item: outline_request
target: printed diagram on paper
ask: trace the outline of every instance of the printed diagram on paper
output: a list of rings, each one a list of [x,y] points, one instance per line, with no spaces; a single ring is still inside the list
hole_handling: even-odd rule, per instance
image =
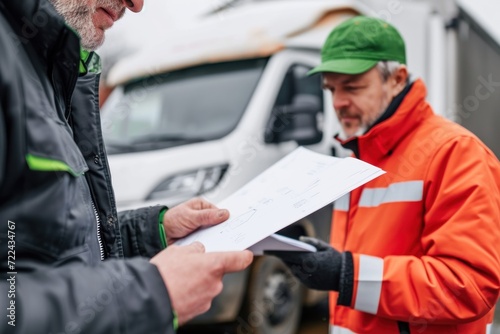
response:
[[[384,173],[381,169],[353,158],[338,158],[315,153],[307,149],[300,147],[269,168],[228,198],[216,205],[221,208],[227,208],[230,212],[230,218],[222,224],[199,231],[177,242],[181,244],[188,244],[198,240],[205,245],[207,251],[225,251],[246,249],[281,229],[299,220],[330,203],[352,190]]]

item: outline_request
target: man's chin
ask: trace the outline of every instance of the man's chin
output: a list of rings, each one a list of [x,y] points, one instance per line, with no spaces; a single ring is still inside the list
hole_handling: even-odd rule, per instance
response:
[[[100,30],[99,32],[100,34],[91,38],[82,38],[81,40],[81,44],[82,48],[88,51],[94,51],[99,48],[103,44],[105,39],[104,36],[104,30],[98,29]]]
[[[343,127],[339,132],[339,136],[338,134],[339,139],[344,140],[348,140],[352,138],[361,136],[362,135],[366,132],[366,128],[364,127],[359,127],[356,129],[351,129],[345,130]]]

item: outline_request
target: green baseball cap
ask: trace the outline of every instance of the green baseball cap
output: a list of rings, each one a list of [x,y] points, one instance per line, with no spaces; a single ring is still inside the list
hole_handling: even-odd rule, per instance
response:
[[[359,74],[367,71],[373,67],[380,61],[397,61],[402,64],[406,64],[405,43],[399,32],[391,25],[383,20],[371,17],[361,16],[357,16],[342,23],[333,29],[323,46],[321,53],[322,63],[308,73],[313,74],[323,72],[331,72],[347,74]]]

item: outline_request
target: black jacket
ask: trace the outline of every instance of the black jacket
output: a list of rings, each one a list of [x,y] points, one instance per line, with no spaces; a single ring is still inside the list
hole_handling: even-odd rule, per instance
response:
[[[97,95],[99,76],[91,73],[79,77],[80,47],[78,37],[69,29],[47,0],[0,0],[0,286],[0,333],[173,333],[173,316],[167,291],[156,267],[147,260],[161,249],[157,218],[162,206],[117,214],[108,165],[102,139]]]

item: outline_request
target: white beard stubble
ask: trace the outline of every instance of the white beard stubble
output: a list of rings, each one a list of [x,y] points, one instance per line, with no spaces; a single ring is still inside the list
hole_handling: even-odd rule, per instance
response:
[[[81,41],[81,45],[85,50],[92,51],[96,49],[104,43],[104,32],[96,27],[94,26],[93,17],[98,7],[102,7],[109,8],[117,12],[123,12],[123,6],[120,0],[97,0],[97,4],[92,7],[84,1],[80,0],[50,0],[56,10],[65,20],[67,24],[71,27],[79,34]]]

